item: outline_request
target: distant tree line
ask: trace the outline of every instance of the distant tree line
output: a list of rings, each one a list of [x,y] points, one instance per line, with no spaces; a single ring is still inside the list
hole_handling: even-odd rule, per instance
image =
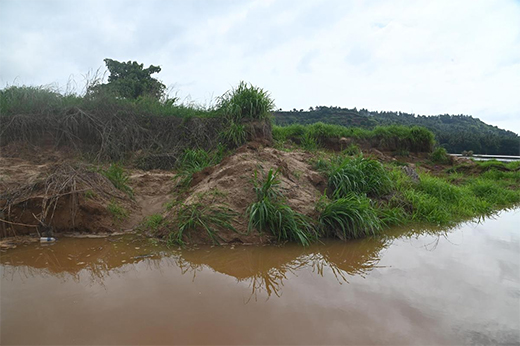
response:
[[[296,123],[307,124],[319,122],[371,129],[380,125],[416,125],[426,127],[434,133],[438,144],[451,153],[459,153],[470,150],[477,154],[504,155],[520,155],[520,137],[515,133],[484,123],[480,119],[465,115],[448,115],[424,116],[401,112],[374,112],[364,109],[317,106],[306,110],[278,111],[274,113],[275,123],[279,125],[287,125]]]

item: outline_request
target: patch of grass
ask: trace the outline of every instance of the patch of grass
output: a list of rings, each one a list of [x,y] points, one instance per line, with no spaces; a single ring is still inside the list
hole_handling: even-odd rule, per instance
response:
[[[343,240],[360,238],[376,234],[382,227],[377,211],[372,205],[370,200],[366,197],[350,193],[345,196],[332,201],[323,202],[318,208],[320,215],[318,220],[323,235],[330,236],[335,236]]]
[[[172,224],[176,225],[174,229],[169,233],[168,240],[168,245],[176,244],[181,246],[185,245],[185,238],[190,238],[190,232],[197,230],[204,230],[214,244],[219,244],[222,239],[218,233],[218,229],[227,229],[237,232],[230,222],[236,214],[230,209],[224,206],[209,205],[200,202],[182,206],[179,210]]]
[[[158,214],[153,214],[148,216],[144,219],[144,220],[142,224],[145,228],[152,231],[156,231],[162,223],[164,219],[162,215]]]
[[[121,221],[127,218],[129,214],[127,210],[122,206],[115,201],[113,199],[107,206],[108,211],[109,211],[116,220]]]
[[[301,144],[301,146],[304,150],[309,151],[313,151],[317,150],[319,145],[317,140],[312,134],[308,133],[302,137]]]
[[[348,158],[344,160],[330,171],[328,183],[329,191],[334,198],[342,198],[346,197],[351,193],[367,194],[373,196],[380,196],[390,191],[392,183],[387,172],[381,163],[375,160],[364,158],[360,156],[352,159]]]
[[[407,126],[394,125],[388,126],[379,126],[372,130],[328,124],[318,122],[313,124],[307,125],[294,124],[287,126],[273,126],[273,139],[282,141],[290,139],[301,144],[306,136],[311,136],[316,139],[318,143],[322,142],[325,138],[339,138],[344,137],[358,139],[364,139],[372,141],[374,145],[392,150],[398,150],[412,152],[430,152],[434,144],[434,134],[425,128],[416,126],[411,127]]]
[[[194,174],[203,170],[203,169],[217,164],[221,161],[225,154],[225,148],[221,145],[219,145],[216,150],[209,152],[202,149],[186,149],[179,161],[178,168],[179,172],[176,174],[175,179],[179,179],[177,185],[185,188],[190,185]]]
[[[345,148],[342,152],[343,155],[352,156],[356,156],[361,154],[361,150],[358,145],[354,144],[350,144],[347,148]]]
[[[302,214],[294,211],[287,204],[279,188],[280,181],[278,178],[279,170],[273,171],[271,168],[261,183],[257,178],[255,172],[254,189],[256,194],[257,200],[247,208],[249,223],[248,227],[249,231],[255,229],[261,232],[267,231],[274,235],[278,241],[292,240],[300,243],[305,246],[308,245],[317,238],[317,234],[309,218]]]
[[[85,198],[90,199],[96,199],[98,197],[97,193],[92,190],[88,190],[84,192],[84,194]]]
[[[107,177],[112,183],[116,188],[126,193],[131,197],[133,196],[133,191],[130,186],[126,185],[129,179],[129,175],[125,172],[121,165],[114,163],[116,164],[111,164],[107,170],[101,170],[101,173]]]
[[[244,125],[231,120],[229,124],[226,129],[222,131],[220,135],[222,139],[228,146],[228,147],[235,148],[240,146],[246,142],[247,134]]]
[[[252,85],[245,82],[241,81],[237,87],[232,89],[224,94],[218,99],[217,104],[218,109],[230,119],[237,123],[241,123],[242,119],[249,119],[262,120],[270,118],[270,113],[274,108],[274,102],[269,93],[261,88]]]
[[[453,161],[452,160],[451,156],[447,153],[446,149],[442,147],[438,147],[431,153],[430,158],[432,162],[442,164],[449,164]]]

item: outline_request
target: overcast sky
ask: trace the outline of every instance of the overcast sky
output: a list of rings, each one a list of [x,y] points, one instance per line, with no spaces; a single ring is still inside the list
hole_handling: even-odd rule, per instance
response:
[[[81,91],[85,75],[100,68],[105,71],[103,58],[160,65],[163,70],[155,76],[180,96],[202,104],[210,104],[214,98],[244,80],[270,91],[278,107],[286,110],[320,105],[401,111],[424,115],[446,114],[468,114],[496,126],[520,133],[520,1],[506,0],[481,1],[477,0],[371,1],[268,0],[248,1],[214,0],[184,1],[52,1],[0,0],[0,86],[57,84],[63,91],[71,77]]]

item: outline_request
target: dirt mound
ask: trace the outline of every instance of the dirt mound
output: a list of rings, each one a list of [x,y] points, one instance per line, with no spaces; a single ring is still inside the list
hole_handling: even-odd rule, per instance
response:
[[[289,206],[294,210],[311,217],[316,217],[315,205],[321,196],[326,186],[325,179],[314,170],[309,163],[311,154],[296,150],[289,153],[251,142],[237,149],[235,154],[226,158],[218,165],[200,172],[193,177],[192,185],[189,191],[179,203],[167,216],[167,220],[174,221],[179,209],[191,205],[199,204],[205,206],[222,206],[231,210],[236,214],[231,223],[237,232],[221,229],[219,234],[224,242],[258,243],[269,241],[269,235],[259,234],[255,231],[248,234],[248,220],[246,214],[247,207],[255,202],[256,195],[253,189],[255,176],[261,181],[270,169],[280,171],[280,189],[285,197]],[[191,243],[212,243],[211,239],[203,232],[193,232]],[[164,235],[169,229],[162,229]]]
[[[47,163],[39,165],[22,159],[1,157],[0,161],[2,182],[0,193],[0,236],[3,237],[37,233],[43,235],[51,235],[55,232],[85,231],[92,232],[110,232],[126,225],[113,216],[106,207],[111,204],[128,211],[135,209],[135,203],[124,193],[114,188],[113,184],[104,176],[94,171],[87,166],[77,163],[73,165],[66,163],[55,164]]]

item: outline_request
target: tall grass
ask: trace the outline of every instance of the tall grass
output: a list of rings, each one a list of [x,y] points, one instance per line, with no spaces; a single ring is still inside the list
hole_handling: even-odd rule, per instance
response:
[[[260,120],[269,119],[271,110],[274,110],[274,102],[269,93],[261,88],[252,85],[245,82],[241,81],[237,87],[230,90],[222,95],[217,101],[217,109],[231,119],[232,121],[240,123],[244,119],[249,119]]]
[[[290,240],[296,241],[305,246],[308,245],[317,238],[317,234],[309,218],[302,214],[294,211],[287,204],[279,188],[280,181],[278,177],[279,171],[270,169],[263,181],[260,183],[255,174],[254,189],[256,196],[256,201],[248,207],[247,212],[249,220],[248,228],[251,232],[254,228],[260,232],[266,231],[271,233],[280,241]]]
[[[224,229],[236,231],[231,222],[233,218],[236,214],[230,209],[224,206],[219,206],[209,205],[198,202],[196,203],[182,206],[179,210],[173,222],[174,229],[170,231],[168,238],[168,244],[185,245],[185,240],[191,237],[190,231],[203,230],[214,244],[219,244],[223,240],[218,233],[218,229]]]
[[[360,156],[355,158],[346,158],[338,165],[332,167],[329,173],[328,186],[331,193],[334,198],[346,198],[350,193],[367,194],[371,196],[380,196],[389,192],[393,185],[387,172],[381,163],[375,160],[366,158]]]
[[[126,193],[131,197],[133,196],[133,192],[132,188],[128,184],[128,182],[130,177],[125,171],[121,165],[117,163],[110,165],[108,169],[104,170],[101,170],[101,173],[109,179],[116,188]]]
[[[325,202],[320,208],[320,215],[318,221],[321,227],[323,235],[328,236],[333,235],[343,240],[359,238],[374,235],[382,228],[382,224],[379,218],[376,210],[372,205],[370,199],[364,196],[349,193],[345,196],[329,202]]]
[[[226,150],[221,144],[214,150],[209,152],[202,149],[185,149],[183,154],[179,160],[177,166],[178,172],[175,178],[178,179],[178,185],[182,187],[188,187],[191,183],[194,174],[201,171],[206,168],[217,164],[221,161],[225,154]]]

